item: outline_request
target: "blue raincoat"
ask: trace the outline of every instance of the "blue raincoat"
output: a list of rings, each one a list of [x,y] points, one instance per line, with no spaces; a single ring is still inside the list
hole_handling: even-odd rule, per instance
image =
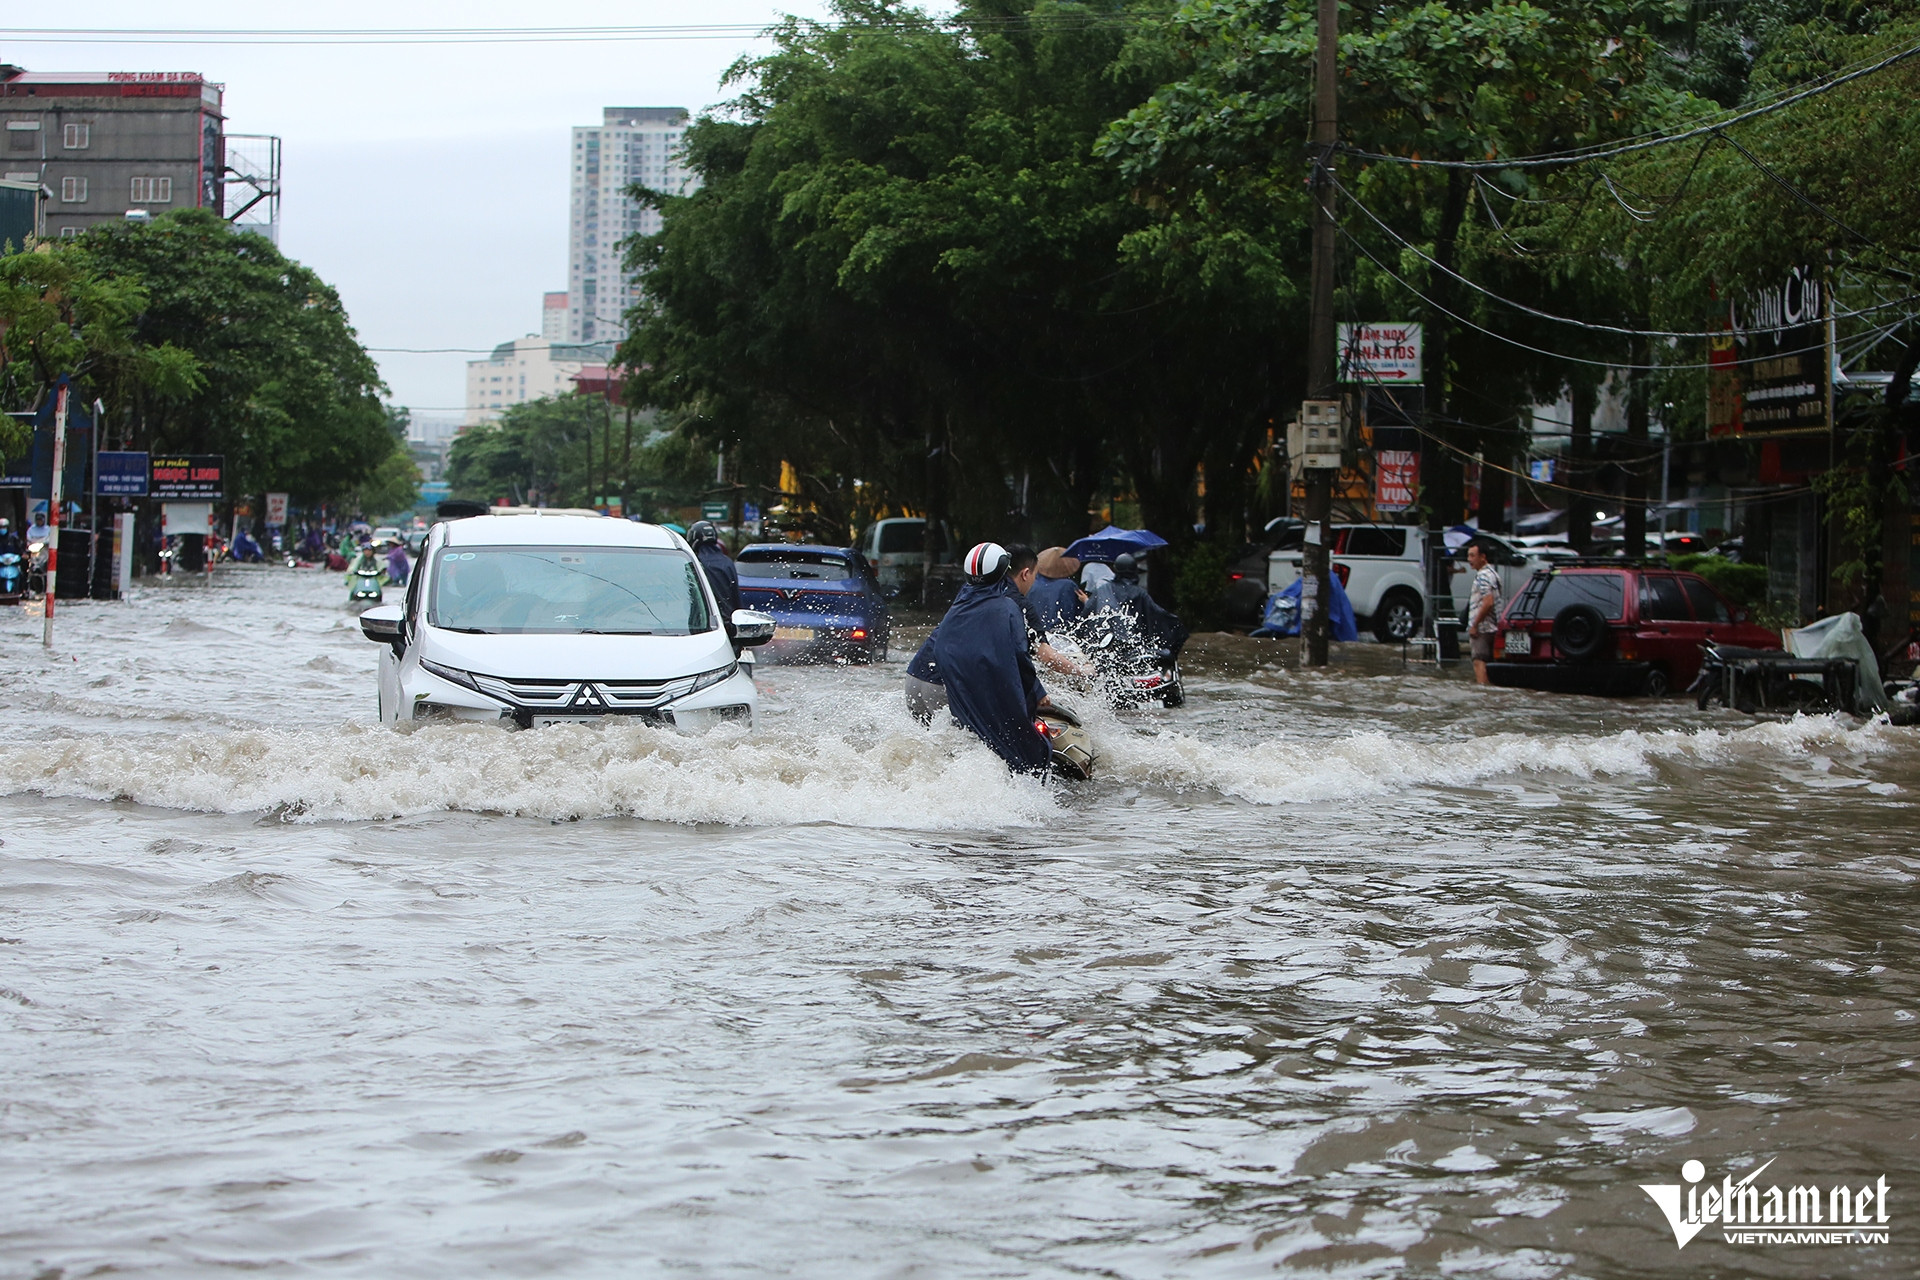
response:
[[[1029,653],[1027,620],[1013,588],[1004,582],[995,587],[959,594],[929,642],[933,667],[946,689],[952,714],[1016,770],[1041,770],[1051,763],[1051,746],[1033,723],[1038,703],[1047,693],[1039,681]]]
[[[1032,610],[1036,613],[1045,629],[1057,629],[1074,620],[1083,611],[1074,582],[1070,579],[1058,579],[1037,575],[1026,598]]]

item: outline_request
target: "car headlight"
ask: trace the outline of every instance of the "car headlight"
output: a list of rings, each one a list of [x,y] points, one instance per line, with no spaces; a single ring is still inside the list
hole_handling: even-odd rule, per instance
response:
[[[477,692],[481,692],[470,674],[422,658],[418,661],[421,668],[445,680]]]
[[[718,684],[732,677],[738,669],[738,661],[732,661],[721,667],[694,677],[692,685],[684,696],[687,696]]]

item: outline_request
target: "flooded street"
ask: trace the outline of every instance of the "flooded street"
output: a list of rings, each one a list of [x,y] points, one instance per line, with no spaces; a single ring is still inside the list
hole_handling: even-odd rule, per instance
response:
[[[1016,779],[960,729],[921,730],[901,706],[902,646],[879,668],[761,668],[761,725],[699,739],[643,727],[389,730],[374,724],[376,647],[362,639],[337,574],[226,566],[209,580],[149,581],[128,604],[63,608],[51,655],[24,610],[0,614],[0,982],[0,1277],[285,1275],[1318,1276],[1913,1275],[1920,1267],[1919,730],[1475,688],[1457,673],[1402,672],[1396,650],[1349,645],[1333,675],[1290,670],[1293,642],[1197,641],[1183,710],[1089,717],[1102,768],[1088,785]],[[1775,1159],[1761,1184],[1892,1185],[1888,1245],[1738,1245],[1711,1228],[1684,1249],[1640,1184],[1673,1184],[1696,1158],[1713,1186]]]

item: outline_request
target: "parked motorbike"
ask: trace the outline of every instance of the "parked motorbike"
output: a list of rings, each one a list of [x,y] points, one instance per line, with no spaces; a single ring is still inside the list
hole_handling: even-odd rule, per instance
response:
[[[26,575],[22,555],[14,552],[0,553],[0,602],[13,603],[26,595]]]

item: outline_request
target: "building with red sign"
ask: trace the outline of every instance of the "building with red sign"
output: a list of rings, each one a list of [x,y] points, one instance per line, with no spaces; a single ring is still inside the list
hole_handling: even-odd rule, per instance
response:
[[[4,142],[0,142],[0,169],[8,180],[37,182],[46,193],[43,235],[70,238],[101,222],[117,222],[141,211],[153,216],[175,208],[207,207],[225,213],[226,144],[222,86],[191,72],[40,73],[0,64],[0,118],[4,123]]]

